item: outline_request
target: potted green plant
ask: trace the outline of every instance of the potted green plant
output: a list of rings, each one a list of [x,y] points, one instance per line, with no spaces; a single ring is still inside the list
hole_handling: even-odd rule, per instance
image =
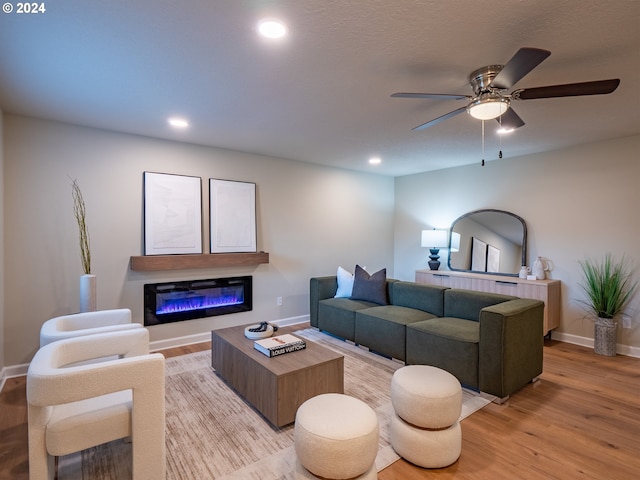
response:
[[[588,298],[582,302],[587,306],[590,315],[595,316],[594,350],[597,355],[616,356],[616,333],[617,327],[616,318],[623,313],[637,286],[638,282],[634,279],[633,274],[623,257],[620,261],[615,261],[609,252],[601,261],[595,261],[588,259],[580,262],[583,274],[583,279],[580,285]]]
[[[72,179],[72,191],[74,215],[78,225],[79,233],[79,240],[82,266],[84,274],[80,278],[80,312],[96,311],[96,276],[91,273],[91,263],[90,240],[86,220],[86,210],[84,200],[80,188],[76,179]]]

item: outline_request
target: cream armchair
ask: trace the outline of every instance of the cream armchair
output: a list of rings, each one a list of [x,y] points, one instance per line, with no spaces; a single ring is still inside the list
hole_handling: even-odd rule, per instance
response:
[[[117,439],[131,437],[133,462],[132,469],[134,479],[164,479],[166,470],[165,461],[165,391],[164,358],[161,353],[149,354],[149,336],[147,328],[85,336],[57,341],[43,347],[35,354],[27,373],[27,391],[30,480],[53,479],[55,474],[55,457],[76,452]],[[119,358],[97,363],[76,365],[93,359],[115,355]]]
[[[142,324],[132,322],[130,309],[112,309],[106,310],[80,313],[56,317],[48,320],[42,325],[40,333],[40,348],[52,342],[67,338],[99,333],[104,333],[122,330],[127,330],[139,328],[143,328]]]

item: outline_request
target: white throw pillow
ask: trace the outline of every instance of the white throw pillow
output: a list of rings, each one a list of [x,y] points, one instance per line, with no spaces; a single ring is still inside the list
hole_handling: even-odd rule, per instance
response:
[[[334,298],[347,298],[351,297],[353,286],[354,280],[354,276],[349,272],[343,268],[339,266],[337,270],[337,291]]]

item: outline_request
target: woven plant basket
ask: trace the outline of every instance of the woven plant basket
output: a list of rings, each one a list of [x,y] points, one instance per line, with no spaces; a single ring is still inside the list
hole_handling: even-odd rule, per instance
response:
[[[615,356],[616,352],[617,324],[611,319],[599,318],[595,321],[594,349],[595,353],[604,356]]]

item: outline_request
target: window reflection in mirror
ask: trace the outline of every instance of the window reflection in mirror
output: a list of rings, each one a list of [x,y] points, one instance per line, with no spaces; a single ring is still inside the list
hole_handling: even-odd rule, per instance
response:
[[[451,226],[452,237],[456,239],[459,234],[459,248],[449,248],[449,258],[448,265],[451,270],[470,271],[484,273],[517,276],[521,266],[526,264],[526,224],[522,218],[512,213],[499,210],[487,209],[470,212],[456,219]]]

